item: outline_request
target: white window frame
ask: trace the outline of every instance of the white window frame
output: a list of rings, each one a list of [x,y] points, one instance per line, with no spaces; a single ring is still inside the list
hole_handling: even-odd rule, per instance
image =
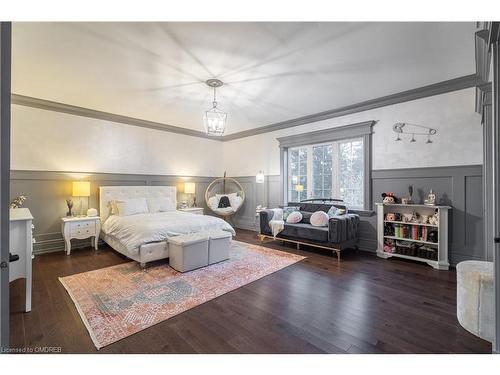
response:
[[[285,205],[288,201],[289,195],[289,182],[288,177],[289,173],[288,158],[288,151],[299,146],[319,145],[327,143],[332,143],[340,141],[346,141],[358,139],[363,139],[363,157],[364,161],[363,192],[363,209],[353,209],[358,213],[365,216],[373,214],[371,167],[371,162],[372,129],[376,122],[374,120],[336,127],[300,134],[298,134],[277,138],[280,149],[280,173],[281,177],[280,184],[280,202]],[[312,173],[312,167],[307,171]],[[308,193],[311,187],[308,186]]]
[[[291,195],[293,188],[291,169],[289,158],[292,151],[303,149],[307,149],[307,173],[306,177],[307,181],[307,194],[305,199],[318,198],[313,196],[314,189],[313,166],[313,152],[315,147],[331,145],[332,147],[332,188],[330,194],[331,198],[341,198],[339,173],[340,165],[340,144],[358,141],[363,142],[363,150],[365,146],[365,141],[363,137],[355,137],[346,139],[298,146],[288,148],[287,159],[287,179],[286,183],[287,187],[287,201],[291,199]],[[365,206],[365,198],[363,195],[363,207],[352,206],[352,208],[362,210]],[[330,197],[322,197],[326,199]]]

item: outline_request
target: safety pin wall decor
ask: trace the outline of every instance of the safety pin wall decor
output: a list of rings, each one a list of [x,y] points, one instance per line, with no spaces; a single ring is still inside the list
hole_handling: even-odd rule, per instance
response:
[[[433,142],[430,137],[437,134],[437,130],[433,128],[425,126],[415,124],[399,122],[393,125],[393,132],[397,133],[397,137],[395,141],[402,141],[401,135],[407,134],[412,136],[410,140],[411,143],[416,142],[415,136],[427,136],[426,144],[434,143]]]

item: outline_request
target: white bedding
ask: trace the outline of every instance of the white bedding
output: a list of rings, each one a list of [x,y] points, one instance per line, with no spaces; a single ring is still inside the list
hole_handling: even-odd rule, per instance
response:
[[[162,241],[166,240],[171,236],[215,229],[220,229],[231,232],[235,236],[235,230],[225,221],[216,217],[205,215],[198,215],[190,213],[177,211],[171,211],[167,212],[162,212],[124,216],[110,215],[101,228],[105,234],[113,236],[123,244],[130,252],[134,254],[138,253],[139,247],[146,243]]]

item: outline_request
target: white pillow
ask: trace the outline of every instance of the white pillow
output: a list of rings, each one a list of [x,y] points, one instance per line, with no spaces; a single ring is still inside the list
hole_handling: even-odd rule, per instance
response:
[[[213,210],[217,209],[218,207],[219,202],[219,198],[216,197],[218,196],[213,196],[211,197],[210,197],[207,203],[209,207]]]
[[[322,211],[317,211],[312,214],[310,218],[310,222],[312,226],[321,227],[323,227],[328,226],[329,218],[330,218],[328,214],[326,212]]]
[[[147,203],[145,198],[136,198],[132,199],[127,199],[119,200],[115,201],[117,212],[119,216],[128,216],[138,214],[148,213],[148,208]]]
[[[176,203],[174,202],[170,199],[163,197],[156,197],[152,198],[146,198],[149,213],[175,211],[176,209]]]
[[[292,224],[299,223],[302,219],[303,216],[302,215],[299,211],[295,211],[291,213],[287,216],[286,222]]]
[[[231,206],[235,211],[240,207],[243,201],[242,197],[238,196],[232,197],[234,198],[229,197]]]

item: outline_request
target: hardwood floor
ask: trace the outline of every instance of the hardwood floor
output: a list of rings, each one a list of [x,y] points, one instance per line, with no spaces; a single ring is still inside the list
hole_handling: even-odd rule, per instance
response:
[[[98,353],[491,353],[491,344],[465,331],[456,320],[456,276],[454,271],[437,271],[428,266],[397,259],[383,260],[371,254],[355,251],[343,254],[340,264],[330,253],[317,250],[297,251],[294,245],[284,245],[277,241],[264,244],[272,248],[304,255],[307,259],[190,310],[104,348]],[[17,280],[11,284],[11,347],[60,347],[63,353],[93,353],[97,352],[73,303],[57,278],[126,262],[125,258],[108,248],[96,252],[89,248],[75,251],[69,256],[58,253],[37,256],[34,260],[33,312],[25,314],[22,310],[24,280]],[[237,240],[259,244],[255,233],[238,229]]]

